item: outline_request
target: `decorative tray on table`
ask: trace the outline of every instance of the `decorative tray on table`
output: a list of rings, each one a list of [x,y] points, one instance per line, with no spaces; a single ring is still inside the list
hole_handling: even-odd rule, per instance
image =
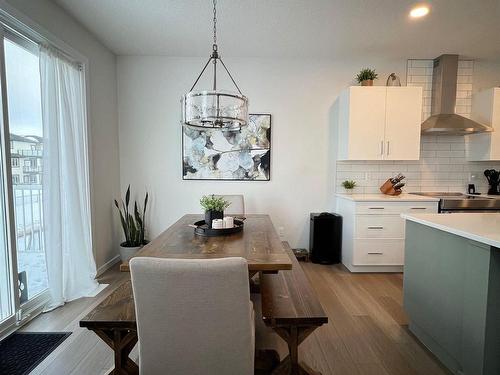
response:
[[[230,228],[213,229],[208,227],[208,226],[204,220],[198,221],[190,226],[195,227],[194,232],[196,235],[208,237],[221,236],[237,233],[243,230],[244,224],[243,220],[234,218],[234,227]]]

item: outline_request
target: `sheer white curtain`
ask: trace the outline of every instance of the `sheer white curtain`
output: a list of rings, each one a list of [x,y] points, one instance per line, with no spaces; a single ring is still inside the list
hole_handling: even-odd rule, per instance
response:
[[[95,281],[96,267],[92,251],[89,190],[89,175],[87,159],[86,116],[83,77],[78,66],[56,51],[42,45],[40,52],[40,62],[42,113],[44,138],[43,181],[43,201],[44,237],[47,261],[47,267],[51,300],[46,309],[50,310],[74,299],[95,294],[99,289],[99,284]]]

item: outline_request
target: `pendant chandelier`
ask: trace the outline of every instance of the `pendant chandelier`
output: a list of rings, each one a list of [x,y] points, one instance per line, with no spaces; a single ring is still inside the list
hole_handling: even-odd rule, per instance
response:
[[[213,0],[213,40],[212,53],[202,70],[189,91],[181,98],[182,110],[182,124],[195,127],[204,128],[218,128],[228,131],[237,131],[248,124],[248,98],[244,96],[218,53],[216,23],[217,25],[216,0]],[[236,88],[237,92],[223,90],[217,89],[217,64],[220,63]],[[196,85],[211,62],[213,65],[213,79],[212,90],[194,91]]]

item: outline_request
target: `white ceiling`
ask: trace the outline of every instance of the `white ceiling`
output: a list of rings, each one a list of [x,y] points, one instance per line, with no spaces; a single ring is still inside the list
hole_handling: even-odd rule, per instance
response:
[[[383,56],[389,58],[432,58],[444,53],[457,53],[465,57],[500,60],[500,0],[430,0],[431,12],[426,18],[416,20],[408,18],[408,12],[415,2],[410,0],[218,0],[218,20],[219,48],[224,56],[253,57],[323,57],[341,59],[369,56]],[[212,2],[208,0],[53,0],[64,8],[93,33],[117,55],[209,56],[211,49],[211,32]]]

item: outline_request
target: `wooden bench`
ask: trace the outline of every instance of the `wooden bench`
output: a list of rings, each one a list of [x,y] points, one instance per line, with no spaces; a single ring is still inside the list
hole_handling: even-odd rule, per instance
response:
[[[299,365],[298,354],[298,347],[315,329],[328,322],[328,318],[321,305],[301,266],[295,257],[288,243],[282,242],[292,262],[292,270],[281,271],[276,274],[259,273],[262,308],[262,317],[265,324],[270,327],[288,344],[289,354],[278,366],[273,373],[278,374],[310,374],[315,372],[302,363]]]
[[[84,327],[95,332],[114,352],[114,368],[109,374],[132,375],[136,375],[140,372],[137,364],[128,356],[138,341],[133,294],[132,291],[131,281],[127,280],[107,297],[93,310],[80,321],[80,327]]]

